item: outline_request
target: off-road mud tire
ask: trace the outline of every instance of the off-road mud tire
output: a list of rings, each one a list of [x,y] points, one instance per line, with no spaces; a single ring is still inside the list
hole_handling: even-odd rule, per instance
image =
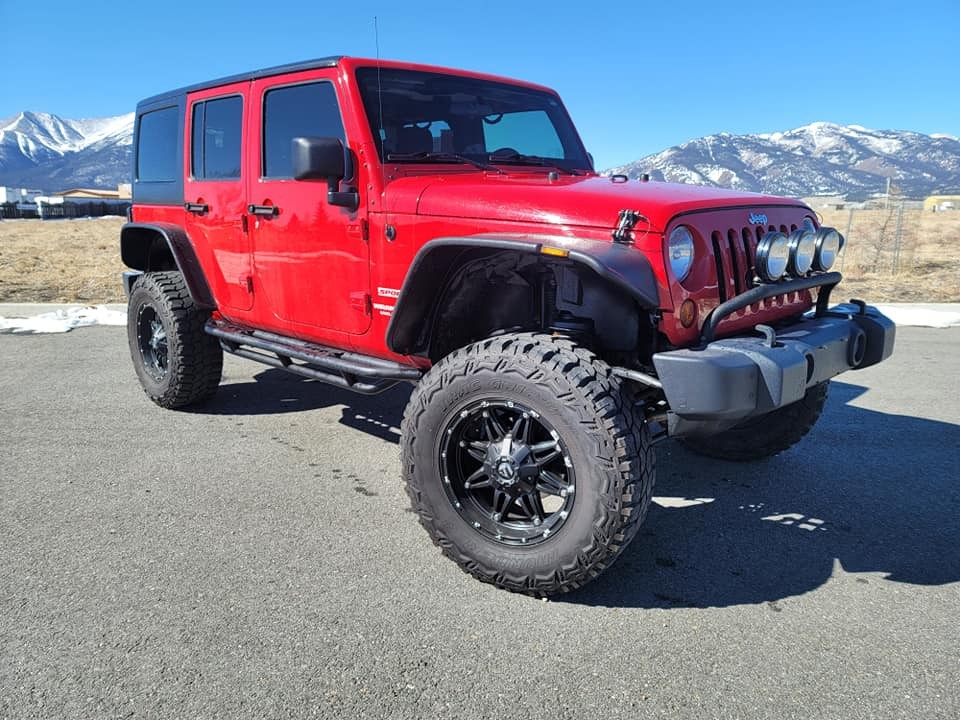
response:
[[[798,443],[812,428],[821,415],[828,395],[829,380],[810,388],[802,399],[785,407],[752,420],[742,425],[712,436],[700,438],[684,438],[683,444],[696,453],[713,458],[734,461],[756,461],[774,456]]]
[[[604,361],[568,339],[536,333],[500,335],[465,347],[443,358],[419,382],[407,405],[402,423],[402,466],[407,491],[421,523],[441,551],[472,576],[505,589],[541,597],[577,589],[608,568],[634,537],[647,512],[655,480],[655,458],[647,426],[633,408],[632,396]],[[488,398],[519,402],[536,411],[556,429],[568,449],[577,480],[576,499],[565,525],[547,540],[532,546],[505,546],[478,532],[460,515],[446,493],[440,473],[439,451],[444,425],[467,405]]]
[[[166,408],[180,408],[201,403],[215,394],[222,375],[223,354],[217,340],[204,332],[204,326],[211,313],[196,307],[180,272],[151,272],[140,277],[134,286],[129,299],[127,327],[129,348],[136,372],[146,395],[156,404]],[[143,351],[138,329],[142,312],[152,312],[162,325],[166,336],[166,366],[163,370],[151,369]]]

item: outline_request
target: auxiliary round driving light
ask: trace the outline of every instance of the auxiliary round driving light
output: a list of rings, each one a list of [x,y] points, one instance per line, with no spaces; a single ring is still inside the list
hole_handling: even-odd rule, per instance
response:
[[[758,243],[756,251],[756,267],[759,277],[766,282],[775,282],[781,278],[787,270],[790,257],[790,240],[783,232],[770,232],[763,235]]]
[[[816,231],[801,228],[793,232],[790,236],[790,250],[789,273],[795,277],[804,276],[810,271],[813,265],[816,247]]]
[[[813,267],[819,271],[827,271],[831,269],[835,262],[838,255],[844,244],[844,240],[842,236],[835,228],[824,227],[817,232],[815,242],[815,249]]]

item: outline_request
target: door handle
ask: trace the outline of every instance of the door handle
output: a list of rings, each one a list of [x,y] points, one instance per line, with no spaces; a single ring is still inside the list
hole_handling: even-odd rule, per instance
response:
[[[185,210],[192,213],[199,214],[203,214],[209,211],[209,207],[207,204],[186,202],[184,205]]]
[[[262,216],[275,216],[279,214],[279,207],[271,205],[258,205],[250,204],[248,207],[248,212],[253,215]]]

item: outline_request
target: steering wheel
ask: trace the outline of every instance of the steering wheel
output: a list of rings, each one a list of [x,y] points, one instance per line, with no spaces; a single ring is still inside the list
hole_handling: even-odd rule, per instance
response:
[[[517,150],[511,147],[502,147],[495,150],[488,155],[492,158],[499,156],[502,157],[508,157],[515,156],[520,154]]]
[[[498,123],[503,119],[504,113],[498,113],[500,114],[486,116],[482,117],[483,122],[490,125],[494,125]]]

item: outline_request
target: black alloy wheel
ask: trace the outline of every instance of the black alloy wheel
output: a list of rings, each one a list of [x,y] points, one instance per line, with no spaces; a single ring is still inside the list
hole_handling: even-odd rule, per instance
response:
[[[161,382],[169,370],[168,354],[167,331],[154,307],[149,305],[144,305],[139,308],[137,320],[137,340],[144,368],[156,382]]]
[[[472,402],[452,416],[441,435],[439,469],[448,499],[463,518],[480,534],[506,545],[524,545],[542,542],[560,531],[572,509],[575,499],[576,482],[569,452],[556,430],[534,410],[509,400],[486,399]]]

